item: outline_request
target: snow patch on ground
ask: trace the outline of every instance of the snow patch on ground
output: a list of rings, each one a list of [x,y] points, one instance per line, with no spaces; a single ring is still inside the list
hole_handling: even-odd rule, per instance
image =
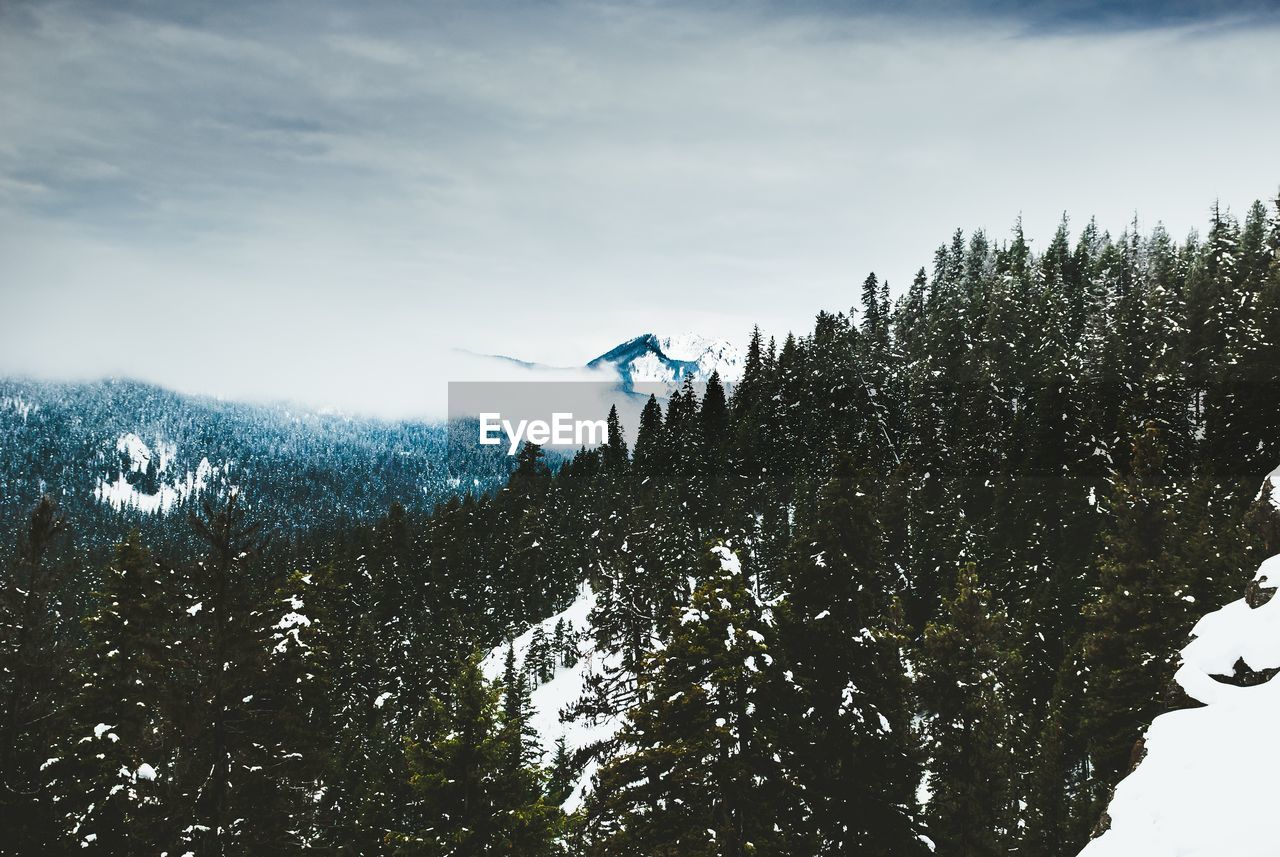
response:
[[[582,697],[589,676],[602,673],[606,666],[612,666],[608,659],[595,651],[589,638],[578,642],[579,660],[574,667],[558,667],[551,680],[541,684],[532,691],[533,716],[530,724],[537,732],[545,754],[543,762],[548,762],[558,739],[563,737],[569,753],[614,737],[622,726],[622,718],[610,718],[595,724],[579,719],[568,723],[561,720],[561,712]],[[574,602],[565,610],[531,627],[513,641],[517,667],[523,667],[536,628],[541,626],[548,638],[552,635],[558,621],[563,620],[577,632],[589,629],[589,615],[595,604],[595,594],[584,581]],[[483,672],[488,680],[499,680],[503,674],[508,646],[503,645],[494,649],[482,663]],[[587,765],[569,798],[564,803],[565,810],[571,812],[580,807],[595,771],[595,763]]]
[[[151,514],[167,514],[183,502],[205,491],[218,476],[222,469],[211,464],[207,458],[202,458],[194,471],[189,470],[180,474],[170,472],[177,455],[176,446],[162,442],[150,446],[132,432],[123,435],[117,440],[116,451],[120,454],[122,467],[114,479],[100,478],[94,489],[94,498],[118,511],[129,509]],[[142,490],[128,478],[130,474],[144,474],[152,471],[157,477],[157,489],[153,492]]]
[[[1239,660],[1256,672],[1280,668],[1280,597],[1252,609],[1242,599],[1204,617],[1194,629],[1192,642],[1182,651],[1182,665],[1175,678],[1188,694],[1206,707],[1176,711],[1157,718],[1146,734],[1147,755],[1135,771],[1118,786],[1109,810],[1111,829],[1085,848],[1080,857],[1275,857],[1280,851],[1272,824],[1276,803],[1275,772],[1280,769],[1280,745],[1274,739],[1275,724],[1280,716],[1280,677],[1251,687],[1234,686],[1213,677],[1232,675]],[[1269,587],[1280,584],[1280,559],[1278,555],[1261,564],[1255,579]]]
[[[9,410],[14,412],[25,422],[31,413],[38,409],[36,405],[19,396],[6,396],[0,398],[0,410]]]

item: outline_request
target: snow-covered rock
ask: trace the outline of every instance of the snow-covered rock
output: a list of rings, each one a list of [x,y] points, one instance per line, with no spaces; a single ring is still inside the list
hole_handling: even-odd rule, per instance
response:
[[[1194,629],[1192,642],[1184,648],[1176,680],[1187,693],[1205,707],[1175,711],[1158,717],[1145,735],[1146,756],[1133,773],[1118,785],[1109,809],[1110,829],[1084,849],[1080,857],[1275,857],[1280,854],[1280,836],[1271,825],[1277,797],[1275,778],[1280,766],[1280,745],[1273,739],[1280,716],[1280,681],[1269,679],[1280,670],[1280,598],[1264,597],[1280,583],[1279,555],[1261,564],[1249,596],[1204,617]]]

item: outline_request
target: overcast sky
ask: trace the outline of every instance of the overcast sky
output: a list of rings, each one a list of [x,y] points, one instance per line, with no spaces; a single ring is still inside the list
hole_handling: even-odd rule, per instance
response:
[[[57,377],[133,376],[188,391],[296,401],[396,416],[438,410],[460,348],[575,365],[638,333],[692,330],[742,341],[753,322],[777,334],[806,328],[817,309],[848,309],[871,269],[901,288],[957,226],[1005,236],[1018,215],[1041,246],[1065,210],[1079,227],[1092,215],[1117,232],[1137,213],[1145,227],[1161,219],[1177,236],[1202,225],[1215,198],[1236,211],[1280,188],[1280,26],[1265,4],[1044,2],[901,5],[892,15],[844,3],[391,2],[0,2],[0,372]]]

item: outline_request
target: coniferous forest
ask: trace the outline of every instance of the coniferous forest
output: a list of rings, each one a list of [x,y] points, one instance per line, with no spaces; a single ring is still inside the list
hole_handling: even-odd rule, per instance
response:
[[[424,513],[406,497],[373,523],[340,519],[273,542],[278,521],[296,518],[245,491],[206,497],[201,508],[160,519],[173,538],[129,534],[102,564],[76,535],[79,521],[48,496],[5,526],[20,536],[5,552],[0,628],[0,849],[15,855],[553,855],[1067,857],[1106,827],[1110,792],[1142,756],[1141,734],[1156,714],[1193,704],[1171,682],[1178,652],[1198,616],[1242,595],[1257,562],[1280,549],[1280,520],[1263,483],[1280,462],[1280,200],[1235,217],[1214,207],[1204,234],[1179,241],[1159,227],[1110,233],[1093,223],[1039,238],[955,232],[904,290],[867,275],[848,312],[820,312],[810,330],[776,341],[752,334],[743,379],[648,401],[631,445],[615,419],[606,442],[552,468],[540,448],[526,444],[501,490],[452,497]],[[544,751],[531,724],[533,689],[582,656],[608,664],[564,717],[622,721],[616,734],[584,749]],[[539,638],[537,655],[518,662],[508,641],[573,602],[585,581],[595,596],[588,623]],[[584,799],[565,804],[581,779],[591,782]],[[509,652],[496,678],[481,663]]]

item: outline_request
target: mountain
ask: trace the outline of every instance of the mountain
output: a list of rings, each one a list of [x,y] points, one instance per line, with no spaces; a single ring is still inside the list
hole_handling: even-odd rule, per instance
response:
[[[615,381],[624,392],[635,392],[636,385],[657,385],[658,389],[645,392],[671,393],[675,391],[688,376],[696,384],[704,383],[717,371],[723,383],[734,384],[743,376],[744,358],[739,348],[728,341],[691,333],[668,336],[644,333],[617,345],[589,361],[584,366],[570,367],[551,366],[504,355],[474,355],[487,359],[494,369],[521,371],[520,380],[576,381],[593,380]]]
[[[107,545],[133,526],[155,529],[153,519],[176,515],[235,486],[251,505],[272,511],[269,525],[283,533],[301,533],[318,525],[380,516],[394,503],[425,510],[465,486],[486,490],[503,483],[510,467],[504,455],[478,450],[469,456],[448,455],[446,427],[437,423],[365,419],[279,405],[255,405],[176,393],[153,385],[123,379],[71,384],[0,378],[0,522],[0,545],[13,545],[13,530],[43,493],[53,494],[83,540]]]
[[[637,384],[657,383],[675,390],[687,377],[698,383],[704,383],[717,371],[723,383],[734,384],[742,377],[743,359],[739,350],[727,340],[709,338],[693,333],[662,337],[652,333],[646,333],[618,345],[588,362],[587,367],[595,369],[607,367],[616,372],[622,387],[630,391]]]

